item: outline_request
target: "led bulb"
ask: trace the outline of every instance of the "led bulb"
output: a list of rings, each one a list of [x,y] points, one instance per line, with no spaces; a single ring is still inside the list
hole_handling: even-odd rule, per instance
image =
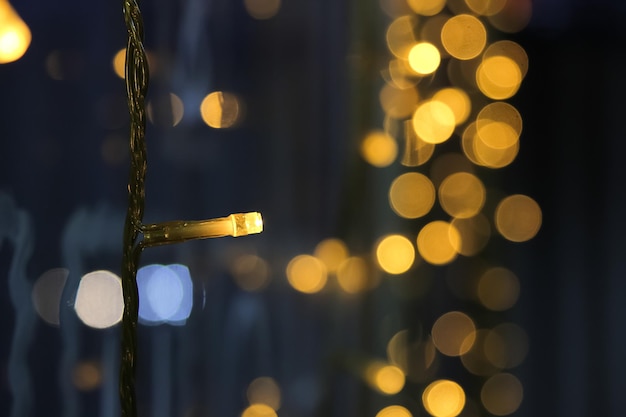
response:
[[[146,246],[154,246],[172,243],[182,242],[187,240],[211,238],[230,236],[237,237],[260,233],[263,229],[263,221],[260,213],[256,212],[244,213],[232,214],[226,217],[199,221],[176,221],[154,224],[145,226],[143,230],[144,238],[142,243]]]
[[[260,213],[256,212],[246,213],[232,214],[228,216],[231,220],[233,225],[232,228],[232,233],[228,233],[234,237],[244,236],[250,234],[257,234],[262,232],[263,228],[263,221]]]

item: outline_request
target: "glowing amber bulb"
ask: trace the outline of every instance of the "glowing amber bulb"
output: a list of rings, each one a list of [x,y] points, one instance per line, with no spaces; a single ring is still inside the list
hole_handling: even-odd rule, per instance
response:
[[[195,221],[176,221],[147,225],[144,228],[143,233],[144,237],[143,241],[146,246],[153,246],[172,243],[181,242],[194,239],[200,239],[230,236],[236,237],[260,233],[263,229],[263,222],[261,214],[257,212],[245,213],[232,214],[226,217],[207,220]]]
[[[31,33],[28,27],[9,3],[7,0],[0,0],[0,64],[9,63],[17,60],[22,57],[30,45],[31,39]]]

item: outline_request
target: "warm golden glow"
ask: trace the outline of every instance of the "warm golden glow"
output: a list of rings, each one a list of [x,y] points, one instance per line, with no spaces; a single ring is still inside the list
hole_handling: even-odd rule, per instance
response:
[[[305,293],[316,293],[323,289],[327,280],[327,272],[323,263],[318,259],[309,255],[298,255],[289,262],[286,269],[287,278],[291,286],[298,291]]]
[[[479,15],[486,16],[490,16],[495,14],[502,10],[506,4],[507,0],[465,0],[465,2],[470,9],[475,13]]]
[[[440,185],[438,194],[440,203],[443,209],[450,215],[457,218],[467,218],[472,217],[478,214],[484,205],[486,198],[486,190],[481,180],[474,175],[466,172],[460,172],[448,176]]]
[[[459,246],[455,248],[458,253],[468,257],[476,255],[485,248],[491,235],[491,228],[488,220],[484,215],[479,213],[478,215],[468,218],[454,218],[451,223],[460,234]]]
[[[270,377],[258,377],[251,382],[246,392],[248,400],[250,404],[263,404],[268,406],[274,410],[279,410],[281,405],[281,391],[278,385],[274,379]]]
[[[384,394],[391,395],[396,394],[401,391],[405,383],[405,376],[402,370],[396,366],[380,362],[375,362],[368,365],[366,372],[366,381],[376,390]]]
[[[347,246],[342,240],[334,238],[330,238],[319,242],[314,251],[314,255],[323,262],[328,272],[336,272],[341,263],[346,260],[349,254]]]
[[[426,142],[416,135],[412,120],[405,120],[403,124],[405,141],[404,152],[401,162],[402,165],[412,167],[418,166],[422,165],[428,161],[434,153],[435,145],[431,143]]]
[[[498,416],[504,416],[514,413],[520,407],[523,397],[523,387],[520,381],[514,375],[507,373],[502,373],[493,376],[485,382],[481,390],[481,401],[486,410],[492,414]]]
[[[433,382],[427,386],[422,395],[422,400],[424,407],[428,413],[435,417],[455,417],[460,414],[465,406],[465,394],[463,388],[454,381],[442,379]]]
[[[219,91],[208,94],[203,100],[200,107],[201,116],[204,122],[209,126],[215,128],[226,128],[233,127],[239,121],[241,114],[240,110],[241,106],[237,97],[230,93]]]
[[[381,105],[386,114],[397,119],[402,119],[411,115],[416,109],[418,101],[418,96],[417,91],[413,88],[398,89],[389,84],[385,84],[380,93],[380,99]]]
[[[115,74],[120,78],[125,79],[125,69],[126,49],[124,48],[118,51],[114,56],[112,63]]]
[[[89,391],[97,388],[102,383],[102,372],[100,366],[96,363],[92,361],[88,361],[84,362],[79,362],[72,371],[72,382],[77,389],[81,391]]]
[[[244,5],[248,14],[252,17],[256,19],[263,20],[271,18],[275,16],[278,12],[280,8],[281,4],[281,0],[244,0]]]
[[[417,249],[424,260],[429,263],[436,265],[443,265],[449,263],[455,259],[457,255],[456,249],[459,245],[460,236],[457,230],[451,224],[444,221],[434,221],[425,225],[420,231],[417,237]]]
[[[477,57],[483,50],[486,44],[487,38],[487,33],[485,28],[481,21],[472,15],[464,14],[459,14],[449,19],[443,26],[441,34],[442,43],[447,52],[456,59],[467,60]]]
[[[415,259],[415,250],[410,240],[403,236],[399,235],[388,235],[379,242],[376,247],[376,259],[381,269],[390,274],[401,274],[409,270]]]
[[[265,260],[255,255],[249,254],[245,254],[237,257],[232,263],[230,269],[236,284],[245,291],[257,291],[266,287],[269,282],[269,265]]]
[[[481,92],[486,96],[495,100],[503,100],[512,97],[518,90],[521,84],[522,78],[521,70],[515,61],[505,56],[493,56],[485,58],[478,68],[476,75],[476,82]]]
[[[534,237],[539,230],[542,222],[542,213],[538,204],[531,198],[527,196],[518,194],[510,196],[504,199],[498,204],[495,214],[495,222],[496,228],[501,235],[507,239],[514,242],[521,242],[526,241]]]
[[[169,243],[173,243],[196,239],[216,238],[228,236],[237,237],[261,233],[263,229],[263,220],[261,214],[257,212],[250,212],[248,213],[236,213],[225,217],[206,220],[176,221],[145,225],[143,233],[143,243],[147,246],[154,246]]]
[[[484,346],[485,355],[489,362],[499,369],[509,369],[514,368],[521,364],[527,356],[528,350],[528,337],[525,331],[519,326],[513,323],[502,323],[491,330],[486,336]]]
[[[399,216],[410,219],[418,218],[427,214],[431,209],[435,201],[435,189],[431,181],[425,175],[415,172],[410,172],[401,175],[394,180],[390,188],[389,195],[389,199],[391,207]]]
[[[404,60],[408,58],[409,51],[415,42],[414,30],[417,23],[416,19],[412,16],[402,16],[394,20],[389,26],[386,33],[387,46],[391,53],[397,57]]]
[[[7,0],[0,0],[0,64],[10,63],[16,61],[24,55],[30,44],[32,36],[30,30],[26,24],[17,13]]]
[[[338,283],[344,291],[350,294],[354,294],[370,288],[369,273],[369,269],[365,260],[359,257],[349,257],[340,264],[336,272]]]
[[[149,121],[154,124],[160,126],[175,126],[179,124],[183,117],[184,111],[184,106],[182,100],[175,93],[170,93],[166,96],[162,96],[155,100],[149,101],[146,106],[146,113]]]
[[[433,343],[442,354],[449,356],[458,356],[462,355],[471,349],[475,338],[476,327],[472,319],[464,313],[457,311],[452,311],[440,316],[433,325],[432,332]]]
[[[429,75],[436,71],[440,64],[441,60],[440,52],[433,44],[426,42],[421,42],[412,46],[408,54],[408,59],[410,67],[419,75]]]
[[[242,412],[241,417],[277,417],[276,411],[269,406],[265,404],[252,404]]]
[[[516,275],[511,271],[502,267],[493,267],[482,274],[478,282],[477,293],[478,298],[483,305],[490,310],[497,311],[503,311],[512,307],[517,302],[520,291],[520,284]]]
[[[361,153],[364,159],[370,164],[377,167],[385,167],[391,164],[396,158],[398,150],[397,144],[394,138],[381,131],[372,131],[366,136],[361,144]]]
[[[469,97],[466,92],[458,88],[450,87],[439,90],[433,97],[433,100],[441,102],[447,105],[452,111],[454,115],[456,125],[459,125],[465,122],[468,118],[471,111],[471,102]]]
[[[415,13],[425,16],[433,16],[437,14],[442,11],[445,6],[446,2],[445,0],[407,0],[408,4]]]
[[[409,410],[404,407],[397,405],[392,405],[386,407],[382,409],[377,413],[375,417],[413,417]]]
[[[509,58],[515,62],[520,69],[522,78],[525,77],[528,70],[529,64],[528,56],[525,50],[516,42],[508,40],[500,40],[487,47],[483,54],[483,58],[489,58],[495,56],[503,56]]]
[[[442,143],[449,139],[453,133],[456,122],[454,113],[445,103],[434,100],[429,100],[419,105],[412,119],[414,128],[417,135],[426,142],[434,144]]]

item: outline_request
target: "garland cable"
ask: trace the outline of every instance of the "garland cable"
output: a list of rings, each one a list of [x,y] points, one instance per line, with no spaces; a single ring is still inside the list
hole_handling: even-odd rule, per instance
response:
[[[149,79],[146,53],[143,46],[143,24],[140,10],[136,0],[124,0],[123,12],[127,30],[127,41],[125,71],[126,92],[130,117],[130,168],[128,188],[128,205],[124,229],[122,269],[121,273],[124,304],[124,311],[122,319],[122,344],[119,387],[122,417],[137,417],[134,383],[135,379],[135,359],[137,348],[137,327],[139,300],[136,276],[142,246],[137,244],[138,236],[142,228],[145,194],[146,155],[145,134],[145,100]]]
[[[124,0],[124,17],[128,34],[125,68],[125,76],[127,99],[130,116],[130,168],[128,190],[128,205],[124,229],[122,268],[121,272],[124,307],[122,321],[121,356],[119,388],[122,417],[137,417],[137,411],[135,393],[135,364],[137,349],[137,330],[139,299],[136,278],[140,255],[144,248],[192,240],[228,236],[238,237],[262,232],[263,224],[261,214],[257,212],[232,214],[227,217],[207,220],[173,221],[146,225],[142,225],[145,199],[146,151],[145,137],[146,123],[145,100],[149,79],[149,71],[147,59],[143,44],[143,23],[137,0]]]

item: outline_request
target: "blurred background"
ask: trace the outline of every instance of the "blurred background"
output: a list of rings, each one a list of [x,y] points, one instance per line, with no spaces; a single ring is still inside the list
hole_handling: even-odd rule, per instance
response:
[[[145,223],[220,217],[254,210],[263,214],[264,231],[257,235],[196,241],[147,249],[141,257],[136,399],[140,416],[344,417],[479,416],[624,416],[626,380],[626,209],[623,118],[626,89],[625,4],[617,0],[316,0],[159,0],[141,3],[150,73],[147,107],[147,168]],[[126,35],[121,2],[0,0],[0,261],[1,282],[0,409],[4,416],[118,416],[122,232],[127,200],[129,119],[123,78]]]

